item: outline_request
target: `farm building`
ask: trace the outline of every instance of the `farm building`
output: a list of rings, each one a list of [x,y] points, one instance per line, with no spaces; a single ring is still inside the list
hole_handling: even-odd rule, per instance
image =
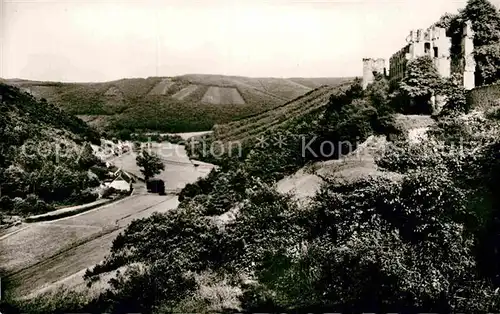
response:
[[[112,187],[117,190],[124,191],[130,191],[131,189],[132,183],[136,181],[134,179],[130,174],[120,169],[114,173],[114,180],[108,183],[105,183],[106,186],[111,187]]]

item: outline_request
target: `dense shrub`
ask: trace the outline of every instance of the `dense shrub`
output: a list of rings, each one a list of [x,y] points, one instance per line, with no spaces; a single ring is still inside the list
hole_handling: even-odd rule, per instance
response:
[[[130,263],[137,263],[145,266],[139,269],[133,268],[124,276],[112,281],[113,288],[110,299],[114,301],[114,307],[141,312],[149,312],[156,305],[163,303],[172,304],[184,297],[194,286],[194,279],[185,276],[187,272],[194,272],[217,267],[221,260],[221,246],[219,230],[207,220],[200,216],[195,211],[185,210],[183,211],[172,211],[165,214],[153,214],[150,218],[133,221],[129,227],[113,241],[112,256],[86,273],[87,279],[96,276],[102,273]]]
[[[25,199],[17,198],[13,199],[13,205],[12,214],[20,215],[24,216],[30,214],[42,214],[52,210],[54,210],[54,208],[38,198],[35,194],[29,194]]]
[[[97,200],[99,195],[95,189],[93,188],[88,188],[79,192],[74,192],[70,198],[72,203],[76,205],[84,204],[93,202]]]
[[[111,187],[106,187],[101,193],[101,197],[104,198],[109,198],[116,194],[117,194],[118,191],[115,188]]]
[[[439,89],[440,91],[440,95],[446,98],[445,104],[440,113],[441,116],[449,115],[453,115],[465,113],[466,115],[470,110],[470,103],[467,102],[466,96],[466,92],[465,88],[461,85],[461,81],[459,76],[454,75],[451,78],[443,80],[443,82]]]
[[[0,208],[2,208],[2,211],[6,213],[8,213],[12,211],[14,207],[14,203],[12,199],[10,197],[6,196],[2,196],[0,199]]]
[[[305,221],[310,234],[302,237],[302,246],[299,239],[291,242],[298,246],[294,255],[286,257],[273,245],[260,246],[264,255],[269,254],[271,262],[257,265],[258,289],[251,288],[253,301],[244,300],[255,312],[273,308],[301,311],[315,309],[370,311],[464,311],[472,308],[478,311],[491,311],[497,307],[499,299],[494,293],[494,289],[479,277],[474,255],[474,240],[467,228],[473,214],[467,211],[462,190],[458,188],[444,175],[436,175],[435,171],[408,174],[400,183],[381,179],[375,179],[343,185],[327,183],[316,197],[310,213],[302,212],[300,221]],[[294,238],[277,233],[275,241]],[[293,226],[297,227],[301,224],[294,221]]]

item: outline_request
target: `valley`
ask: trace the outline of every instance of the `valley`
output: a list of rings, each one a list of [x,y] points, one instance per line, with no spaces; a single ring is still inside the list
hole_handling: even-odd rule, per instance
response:
[[[133,16],[113,9],[105,28],[94,28],[102,17],[97,13],[77,28],[93,32],[80,42],[100,50],[93,37],[106,40],[104,57],[87,65],[88,73],[76,71],[86,63],[76,59],[58,75],[56,62],[47,57],[49,77],[126,77],[125,73],[140,73],[154,76],[99,82],[58,82],[17,79],[0,79],[0,237],[1,313],[113,313],[498,313],[500,304],[500,10],[488,0],[446,1],[437,6],[405,3],[352,3],[276,4],[221,4],[209,8],[200,3],[164,7],[164,3],[119,3],[142,10]],[[184,73],[256,73],[257,77]],[[358,66],[362,77],[335,77],[335,73],[349,75]],[[298,77],[304,74],[333,73],[332,77]],[[287,77],[262,77],[258,74],[285,73]],[[107,74],[90,73],[96,63]],[[130,51],[137,55],[137,61],[125,56]],[[163,32],[170,23],[176,31]],[[92,53],[80,47],[82,56]],[[123,42],[116,35],[123,29]],[[19,65],[11,62],[8,71]]]

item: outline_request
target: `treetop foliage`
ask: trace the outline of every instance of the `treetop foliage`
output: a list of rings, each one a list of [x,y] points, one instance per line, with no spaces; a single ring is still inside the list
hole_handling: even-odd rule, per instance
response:
[[[471,21],[474,34],[474,45],[479,47],[496,43],[500,40],[500,15],[497,8],[488,0],[469,0],[461,13],[461,21]]]
[[[162,161],[155,153],[144,150],[141,154],[136,157],[137,166],[141,168],[141,173],[143,174],[146,181],[152,178],[163,170],[164,170],[164,164]]]

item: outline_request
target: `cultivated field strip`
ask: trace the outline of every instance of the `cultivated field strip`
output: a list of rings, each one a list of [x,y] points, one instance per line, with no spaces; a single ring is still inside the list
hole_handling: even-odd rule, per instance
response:
[[[164,79],[155,86],[149,93],[149,95],[165,95],[170,88],[171,87],[175,84],[171,79],[167,78],[168,79]]]
[[[108,97],[123,99],[124,97],[123,93],[121,91],[118,87],[114,86],[112,86],[108,88],[104,95]]]
[[[269,125],[263,126],[250,132],[246,135],[246,137],[239,139],[240,141],[244,142],[252,139],[257,137],[261,134],[262,134],[271,130],[275,130],[286,125],[286,124],[290,122],[290,119],[282,119],[274,122],[273,124]],[[317,106],[313,106],[309,107],[306,111],[301,111],[298,115],[293,118],[297,119],[303,117],[327,105],[327,101],[320,103],[319,102]]]
[[[244,100],[237,89],[235,88],[224,87],[210,86],[205,94],[202,99],[202,103],[219,104],[225,104],[223,105],[231,104],[242,105],[246,104]]]
[[[178,100],[182,100],[190,95],[194,92],[199,88],[199,86],[194,84],[191,84],[181,90],[173,95],[172,97]]]
[[[259,82],[264,90],[270,93],[288,98],[295,98],[306,93],[312,89],[287,79],[267,78],[264,79],[259,79]]]
[[[289,101],[282,105],[278,106],[274,108],[252,116],[247,117],[247,118],[232,122],[221,126],[225,129],[232,130],[237,130],[239,126],[243,125],[247,125],[254,122],[264,118],[266,116],[275,114],[276,111],[282,108],[287,108],[299,102],[304,102],[310,99],[314,99],[323,90],[327,90],[330,88],[326,86],[322,86],[299,97],[293,100]]]

